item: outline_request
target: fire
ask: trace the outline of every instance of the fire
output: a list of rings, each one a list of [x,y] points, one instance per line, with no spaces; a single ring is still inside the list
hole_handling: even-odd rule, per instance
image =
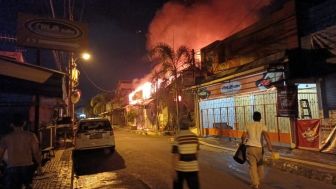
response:
[[[149,99],[152,95],[152,87],[153,89],[152,83],[148,82],[146,82],[144,83],[136,88],[136,89],[129,94],[129,104],[133,105],[136,104],[140,103],[144,100]]]
[[[209,1],[196,1],[191,5],[187,5],[172,1],[166,3],[161,10],[157,11],[156,15],[152,21],[149,27],[147,46],[150,49],[158,43],[163,42],[176,47],[183,45],[188,45],[190,48],[199,49],[214,41],[223,39],[244,28],[252,24],[258,20],[258,15],[261,9],[270,4],[273,0],[211,0]]]

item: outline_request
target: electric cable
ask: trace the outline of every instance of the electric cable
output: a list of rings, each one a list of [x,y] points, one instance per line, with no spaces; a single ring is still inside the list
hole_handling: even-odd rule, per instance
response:
[[[229,32],[228,36],[231,36],[240,26],[243,22],[249,15],[253,13],[254,10],[258,7],[261,2],[261,0],[258,0],[253,8],[248,11],[248,13],[243,17],[242,18],[241,20],[240,18],[240,22],[230,31],[232,32]]]
[[[81,69],[83,72],[88,81],[97,89],[103,92],[110,93],[114,93],[114,91],[108,90],[105,89],[101,87],[92,80],[88,75],[84,68],[84,66],[79,66],[83,69]]]

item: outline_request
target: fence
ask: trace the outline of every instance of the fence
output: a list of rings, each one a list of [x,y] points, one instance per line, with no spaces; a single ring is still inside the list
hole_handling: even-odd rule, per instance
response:
[[[39,131],[40,147],[42,150],[47,149],[55,148],[61,146],[67,147],[67,143],[68,143],[70,139],[72,143],[73,133],[72,128],[67,124],[65,125],[51,125],[46,127],[42,127]]]

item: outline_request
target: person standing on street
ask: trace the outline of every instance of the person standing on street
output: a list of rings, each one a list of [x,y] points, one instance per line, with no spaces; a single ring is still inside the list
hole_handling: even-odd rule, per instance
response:
[[[191,124],[191,122],[188,116],[183,116],[179,122],[180,130],[177,134],[174,141],[172,148],[173,158],[173,166],[176,172],[173,185],[173,189],[182,189],[184,180],[186,180],[187,184],[190,189],[200,189],[199,182],[198,172],[199,170],[197,158],[197,154],[199,149],[199,142],[197,136],[188,129]]]
[[[41,171],[41,156],[39,148],[39,143],[37,139],[36,135],[28,131],[24,131],[23,129],[25,122],[22,116],[18,114],[15,114],[11,126],[13,127],[13,131],[5,136],[0,143],[0,160],[2,160],[6,150],[8,155],[7,166],[5,172],[5,189],[21,189],[23,185],[27,188],[31,188],[33,174],[34,172],[34,167],[33,156],[37,167],[37,171],[39,175]]]
[[[257,111],[253,113],[253,118],[254,122],[253,123],[246,126],[246,130],[243,134],[241,138],[243,143],[247,140],[246,144],[247,148],[246,152],[247,154],[247,161],[249,165],[249,172],[251,180],[251,185],[253,189],[259,189],[261,181],[263,178],[263,138],[266,140],[268,149],[270,151],[272,151],[272,147],[269,136],[266,130],[266,126],[262,123],[260,122],[261,118],[261,113]]]

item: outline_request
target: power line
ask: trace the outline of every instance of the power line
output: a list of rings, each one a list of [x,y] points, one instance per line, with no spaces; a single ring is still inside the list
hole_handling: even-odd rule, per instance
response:
[[[104,89],[98,85],[91,79],[90,78],[84,68],[84,66],[81,66],[82,69],[81,69],[83,72],[88,81],[97,89],[103,92],[110,93],[114,93],[114,91]]]
[[[232,30],[228,35],[229,36],[233,34],[240,26],[243,22],[249,15],[253,13],[254,10],[258,7],[261,2],[261,0],[258,0],[253,8],[251,9],[250,10],[244,17],[241,17],[243,18],[239,20],[241,20]]]

